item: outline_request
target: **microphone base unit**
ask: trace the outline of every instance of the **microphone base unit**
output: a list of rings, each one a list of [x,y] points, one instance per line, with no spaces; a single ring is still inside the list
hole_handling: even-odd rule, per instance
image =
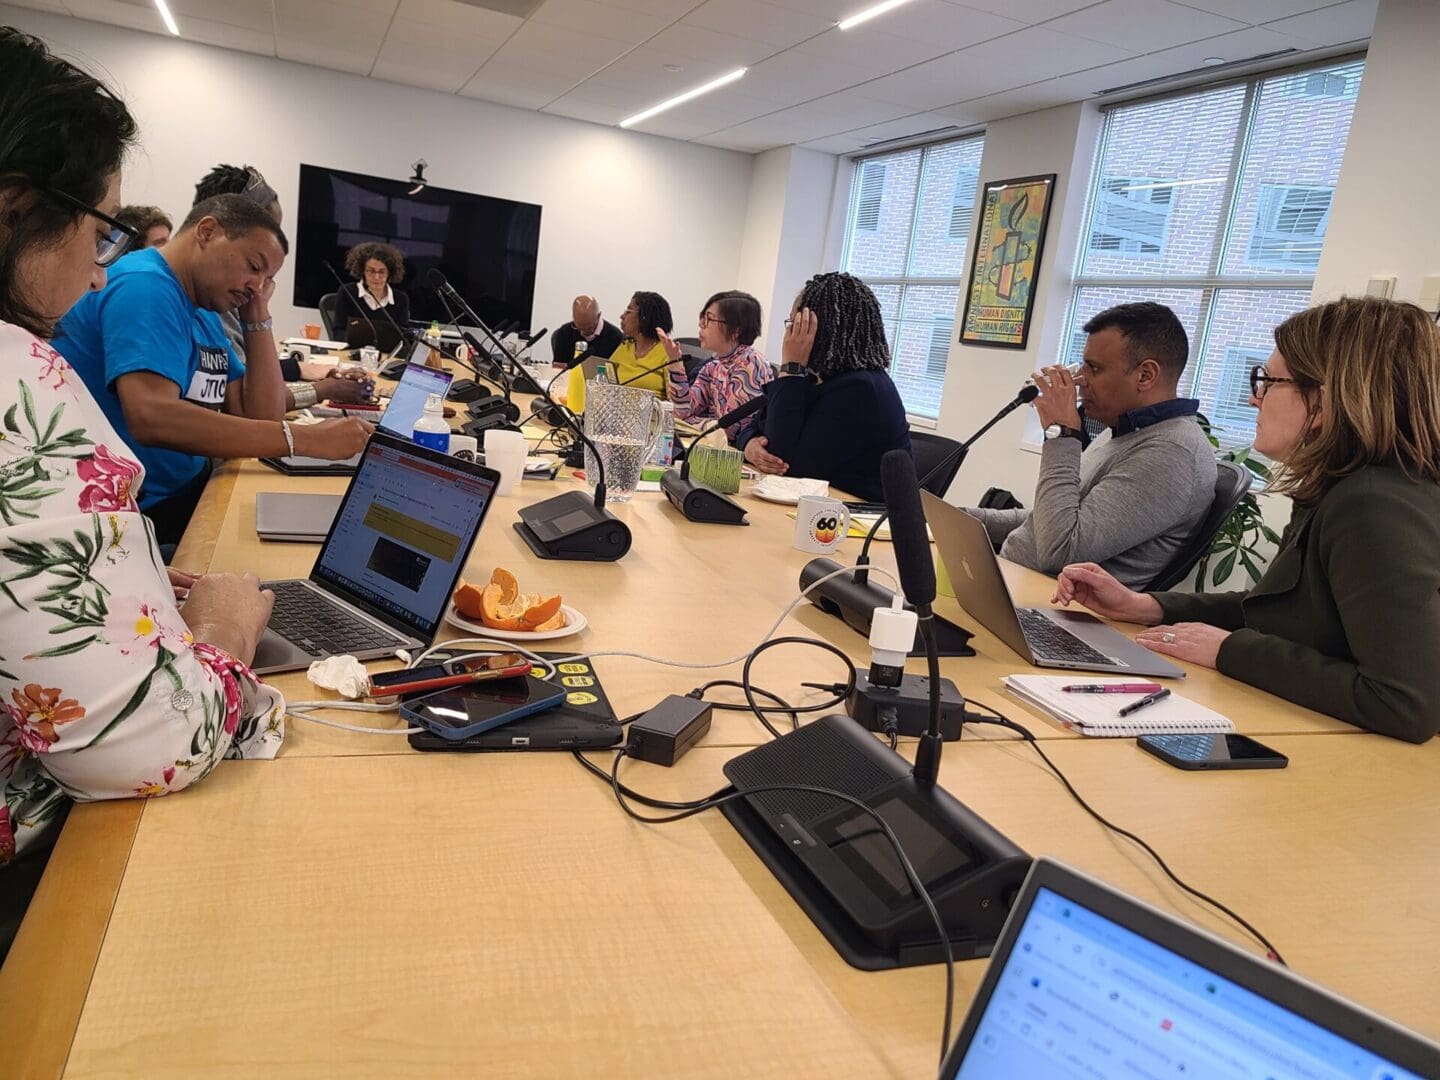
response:
[[[472,401],[467,404],[467,411],[472,419],[477,419],[493,413],[498,413],[508,422],[514,423],[519,421],[521,413],[520,407],[512,402],[507,401],[502,397],[491,395],[478,400]]]
[[[534,554],[540,559],[603,562],[617,561],[629,551],[633,539],[628,525],[603,508],[596,507],[593,498],[581,491],[570,491],[521,509],[514,528]]]
[[[898,736],[919,737],[928,729],[930,684],[929,677],[904,675],[898,687],[876,686],[864,674],[858,674],[855,686],[846,704],[847,712],[858,723],[871,732],[883,733],[886,727],[881,713],[893,709],[896,714]],[[960,739],[963,720],[965,699],[952,680],[940,679],[941,735],[946,742]]]
[[[460,429],[463,434],[476,437],[478,441],[483,444],[485,432],[489,430],[499,430],[520,431],[519,427],[507,419],[504,413],[496,411],[484,414],[462,424]]]
[[[894,596],[893,591],[868,581],[864,585],[856,582],[850,578],[838,577],[824,583],[808,595],[811,602],[822,611],[839,619],[868,639],[875,607],[890,607]],[[976,651],[967,644],[973,635],[970,631],[937,615],[933,620],[938,655],[949,657],[974,656]],[[841,563],[824,557],[811,560],[801,571],[800,586],[803,590],[827,574],[842,569]],[[917,629],[915,641],[908,655],[914,657],[926,656],[924,644]]]
[[[682,476],[680,470],[671,468],[661,476],[660,486],[670,503],[688,520],[695,522],[739,526],[750,525],[743,507],[725,495]]]
[[[930,913],[911,887],[889,843],[876,830],[873,819],[852,804],[810,792],[758,789],[767,785],[818,786],[850,795],[875,811],[892,828],[936,906],[956,961],[989,956],[1031,864],[1031,857],[940,786],[918,782],[908,763],[846,716],[833,714],[730,760],[723,771],[742,797],[723,804],[720,810],[845,961],[861,970],[883,970],[943,962],[943,948]]]

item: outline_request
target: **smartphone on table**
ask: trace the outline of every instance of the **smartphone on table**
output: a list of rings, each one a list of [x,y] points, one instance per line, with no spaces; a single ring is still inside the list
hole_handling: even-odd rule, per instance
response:
[[[371,674],[367,697],[382,698],[408,694],[424,693],[491,680],[508,679],[527,674],[533,665],[517,652],[447,659],[432,665]]]
[[[1283,768],[1288,764],[1288,757],[1247,736],[1236,734],[1158,734],[1138,737],[1137,742],[1140,748],[1178,768],[1192,770]]]
[[[522,677],[501,679],[451,688],[403,702],[399,710],[401,719],[412,725],[422,727],[446,739],[461,740],[517,719],[556,707],[566,700],[567,690],[528,674]]]

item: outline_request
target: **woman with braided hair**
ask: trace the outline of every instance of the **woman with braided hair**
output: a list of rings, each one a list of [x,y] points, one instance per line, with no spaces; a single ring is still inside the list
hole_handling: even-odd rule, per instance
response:
[[[746,461],[760,472],[822,479],[864,500],[883,500],[879,461],[890,449],[911,449],[905,409],[888,371],[890,354],[878,301],[867,285],[849,274],[834,272],[813,276],[800,291],[785,326],[780,376],[763,387],[768,403],[761,423],[750,431],[741,445]]]

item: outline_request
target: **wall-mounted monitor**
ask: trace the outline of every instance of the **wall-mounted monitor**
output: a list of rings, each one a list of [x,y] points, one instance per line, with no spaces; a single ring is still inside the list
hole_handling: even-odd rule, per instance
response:
[[[299,307],[316,308],[322,296],[337,289],[322,263],[326,259],[342,273],[345,254],[356,243],[381,240],[395,245],[406,255],[405,278],[399,288],[410,296],[412,320],[448,322],[449,317],[435,292],[422,284],[426,271],[437,266],[490,326],[514,319],[524,328],[531,325],[542,206],[431,186],[411,196],[410,182],[302,164],[294,238],[294,304]]]

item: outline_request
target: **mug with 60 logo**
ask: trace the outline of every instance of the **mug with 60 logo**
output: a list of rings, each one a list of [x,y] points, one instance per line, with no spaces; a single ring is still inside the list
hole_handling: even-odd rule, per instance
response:
[[[840,501],[827,496],[807,495],[798,499],[794,547],[799,550],[814,553],[829,553],[835,551],[848,532],[850,521],[849,509]]]

